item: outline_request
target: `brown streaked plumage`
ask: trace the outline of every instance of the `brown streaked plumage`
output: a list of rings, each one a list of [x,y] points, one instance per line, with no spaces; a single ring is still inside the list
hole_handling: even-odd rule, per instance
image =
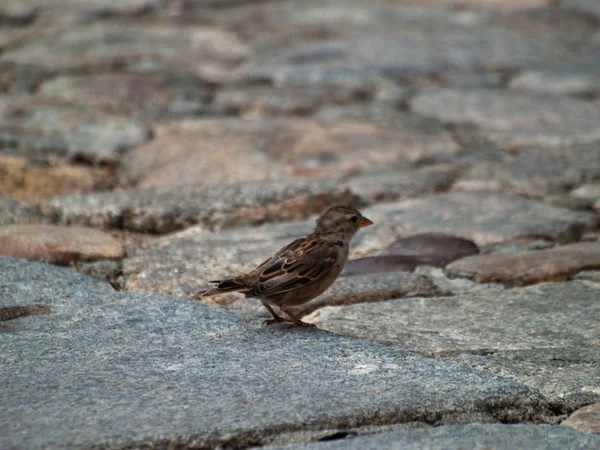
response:
[[[199,293],[200,297],[230,292],[240,292],[249,297],[259,298],[267,310],[273,315],[273,319],[265,320],[265,324],[288,321],[300,326],[315,326],[301,321],[290,311],[291,307],[303,304],[315,298],[329,288],[341,272],[348,257],[349,243],[359,228],[371,225],[373,223],[352,207],[338,205],[329,208],[321,214],[312,233],[296,240],[281,249],[274,255],[251,272],[232,278],[214,282],[217,286]],[[274,311],[273,306],[279,307],[290,319],[285,319]]]

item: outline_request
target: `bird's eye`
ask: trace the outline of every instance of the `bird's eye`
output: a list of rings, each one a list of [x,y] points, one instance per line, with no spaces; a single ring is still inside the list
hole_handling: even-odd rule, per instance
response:
[[[355,216],[352,216],[350,220],[354,223],[356,224],[357,223],[359,219],[358,220],[358,216],[354,215]]]

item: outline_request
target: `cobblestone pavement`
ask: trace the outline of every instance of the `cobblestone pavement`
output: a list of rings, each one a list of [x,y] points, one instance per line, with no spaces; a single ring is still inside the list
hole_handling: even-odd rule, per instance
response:
[[[600,2],[591,0],[203,0],[4,0],[0,6],[0,384],[0,448],[245,448],[270,445],[280,448],[486,448],[599,448],[600,440]],[[250,269],[293,238],[310,231],[315,215],[337,202],[356,204],[376,224],[356,235],[344,273],[326,293],[297,312],[320,329],[261,328],[264,312],[258,302],[230,294],[199,301],[195,295],[210,280]]]

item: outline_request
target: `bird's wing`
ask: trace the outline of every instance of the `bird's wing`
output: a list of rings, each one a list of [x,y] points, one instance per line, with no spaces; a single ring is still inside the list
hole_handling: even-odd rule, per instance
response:
[[[308,284],[322,279],[339,265],[340,253],[337,245],[322,241],[310,235],[293,242],[279,251],[272,257],[259,266],[252,274],[254,289],[247,295],[254,297],[266,297],[284,293],[300,288]]]

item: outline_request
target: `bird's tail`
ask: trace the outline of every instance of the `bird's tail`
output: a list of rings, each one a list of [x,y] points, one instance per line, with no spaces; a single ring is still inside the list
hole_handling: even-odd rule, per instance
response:
[[[205,297],[224,293],[231,292],[235,292],[242,291],[248,287],[245,286],[237,282],[233,279],[227,279],[225,280],[221,280],[211,281],[211,283],[215,283],[218,285],[213,288],[198,292],[197,297]]]

